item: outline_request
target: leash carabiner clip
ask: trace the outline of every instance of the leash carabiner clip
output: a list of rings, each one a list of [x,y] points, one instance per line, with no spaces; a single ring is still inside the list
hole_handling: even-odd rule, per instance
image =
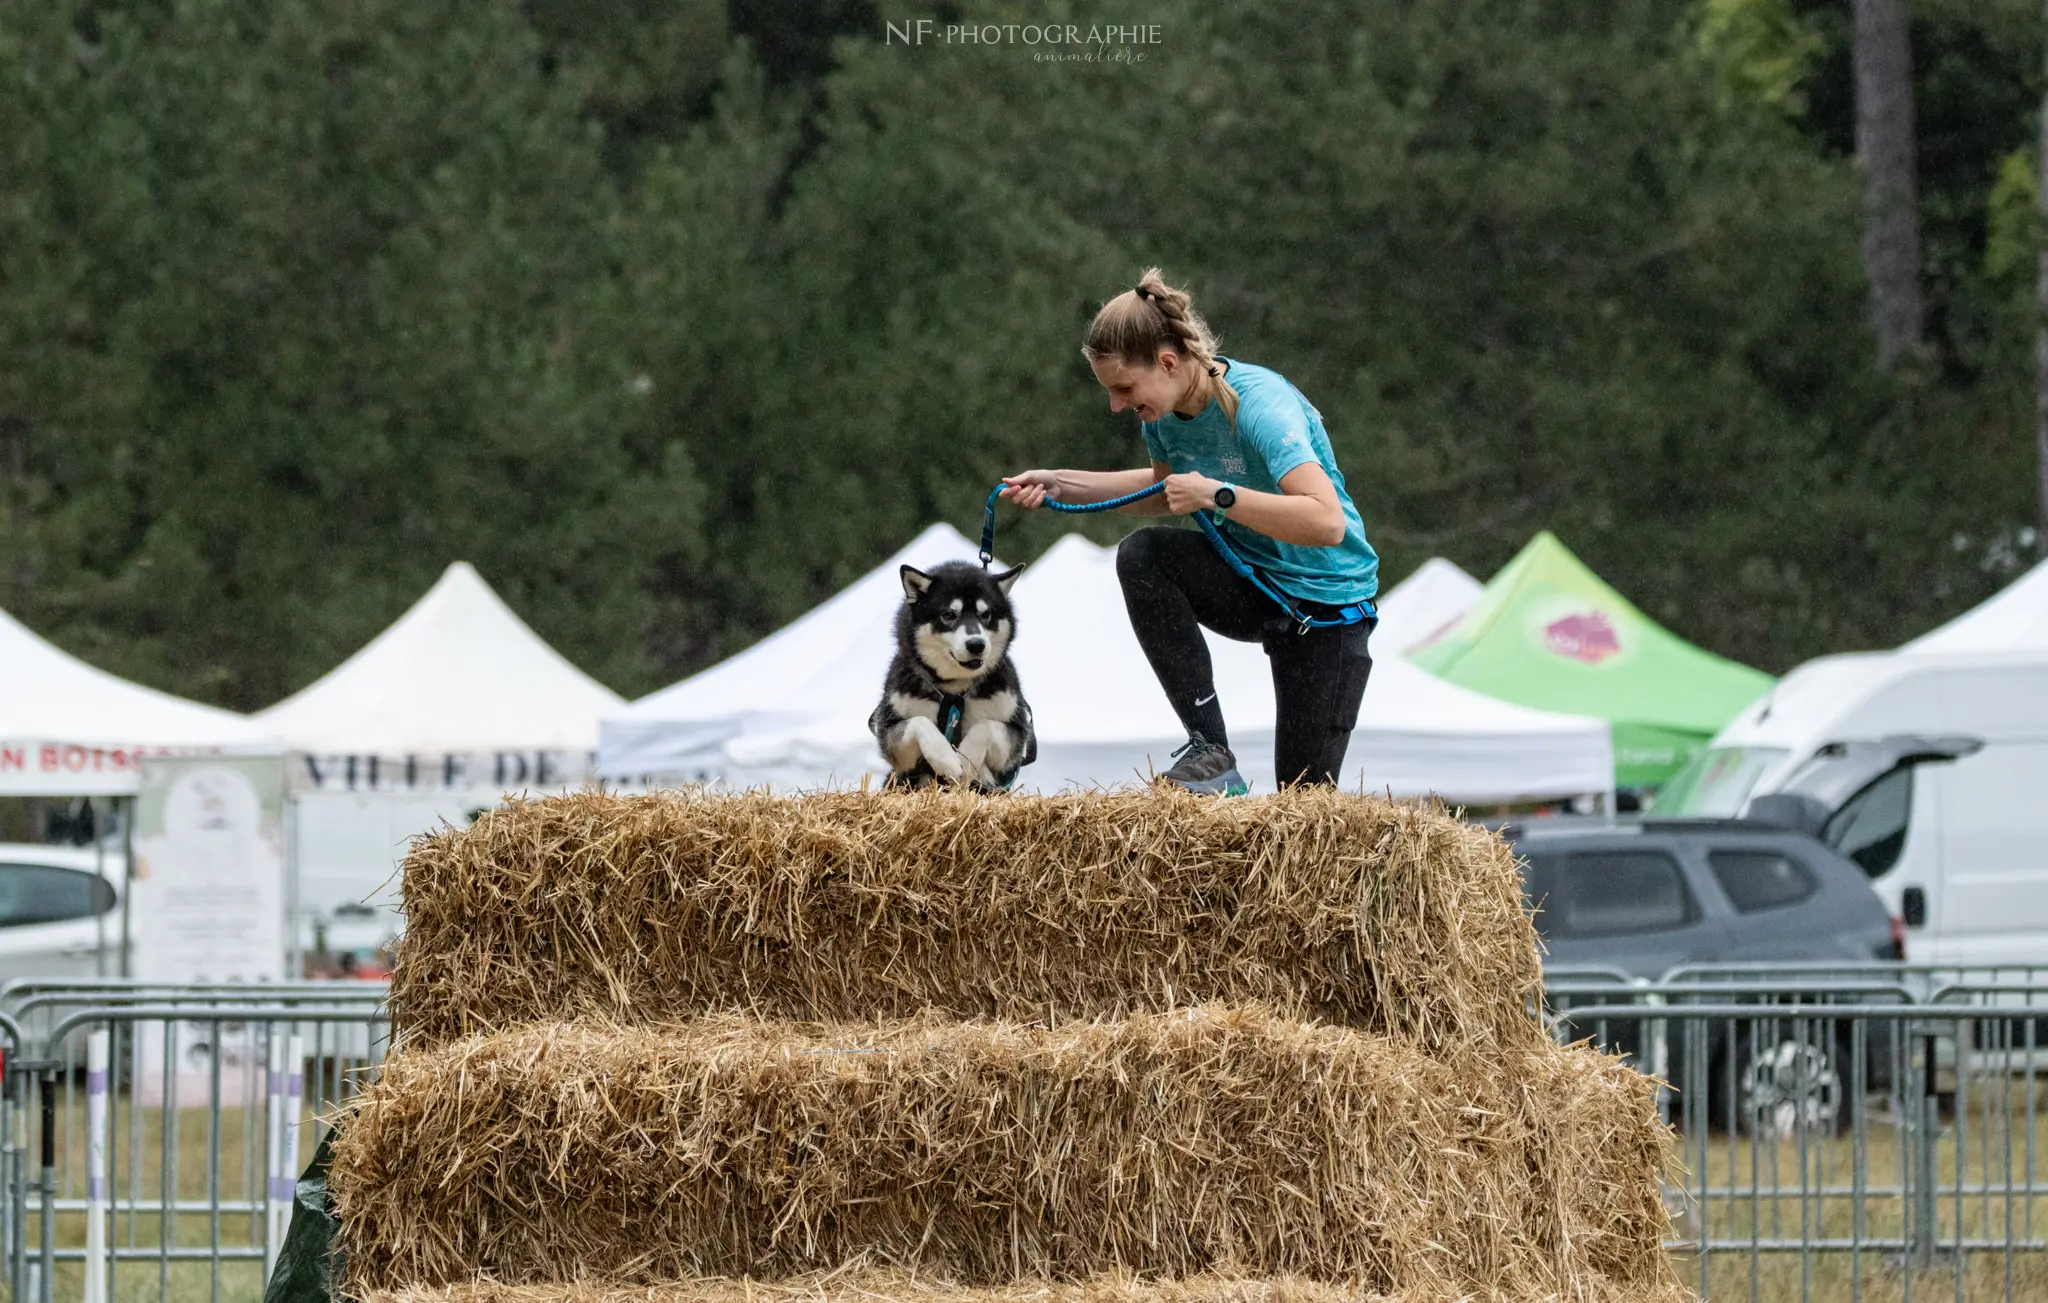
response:
[[[979,550],[979,559],[984,570],[988,570],[992,563],[994,542],[996,505],[1005,486],[999,483],[985,500],[984,517]]]

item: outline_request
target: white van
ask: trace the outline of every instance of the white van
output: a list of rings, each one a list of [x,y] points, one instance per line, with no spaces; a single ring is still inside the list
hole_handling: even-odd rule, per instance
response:
[[[1828,657],[1800,666],[1730,724],[1656,799],[1654,818],[1749,816],[1812,831],[1863,867],[1894,914],[1907,924],[1907,955],[1913,962],[1973,967],[2019,963],[2048,965],[2048,654],[2033,652],[1942,655],[1894,652]]]
[[[0,981],[23,977],[73,978],[118,975],[120,964],[122,860],[118,850],[102,853],[90,847],[0,843]]]

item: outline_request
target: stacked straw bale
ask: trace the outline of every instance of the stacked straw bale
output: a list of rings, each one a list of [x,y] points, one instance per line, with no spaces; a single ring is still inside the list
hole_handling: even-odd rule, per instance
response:
[[[1497,838],[1430,809],[1312,790],[1229,802],[1158,793],[992,798],[948,791],[625,798],[591,794],[508,804],[465,829],[418,840],[405,868],[408,919],[391,1000],[403,1047],[342,1129],[331,1172],[351,1294],[383,1303],[600,1303],[893,1298],[934,1303],[1272,1303],[1679,1299],[1656,1178],[1668,1151],[1648,1080],[1592,1050],[1554,1046],[1530,1014],[1539,961],[1511,855]]]
[[[392,986],[393,1015],[415,1046],[553,1017],[599,1016],[626,1022],[738,1010],[766,1018],[835,1022],[925,1013],[1047,1022],[1167,1009],[1210,1001],[1250,1001],[1448,1051],[1497,1052],[1542,1037],[1526,1008],[1540,988],[1540,960],[1511,853],[1497,836],[1418,806],[1310,790],[1257,801],[1134,792],[994,800],[962,791],[913,794],[624,798],[592,794],[504,805],[472,826],[420,840],[404,865],[408,924]]]
[[[1211,1007],[1054,1028],[935,1020],[811,1029],[726,1018],[661,1029],[539,1024],[404,1057],[371,1090],[334,1152],[340,1216],[363,1230],[351,1243],[354,1278],[368,1287],[459,1282],[480,1270],[500,1279],[657,1281],[697,1275],[787,1276],[865,1258],[983,1285],[1027,1278],[1076,1279],[1118,1268],[1174,1277],[1221,1269],[1341,1280],[1376,1290],[1513,1288],[1538,1298],[1587,1275],[1658,1285],[1663,1205],[1640,1176],[1662,1156],[1646,1079],[1593,1052],[1532,1046],[1504,1065],[1514,1090],[1489,1089],[1401,1041],[1273,1017],[1257,1009]]]

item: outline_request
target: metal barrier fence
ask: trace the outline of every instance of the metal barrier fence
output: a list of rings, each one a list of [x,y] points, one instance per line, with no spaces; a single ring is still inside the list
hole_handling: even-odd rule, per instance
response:
[[[382,1060],[389,1043],[382,984],[345,983],[203,986],[100,979],[11,983],[0,989],[0,1031],[8,1053],[0,1103],[0,1269],[14,1300],[106,1302],[151,1297],[179,1303],[255,1303],[281,1242],[302,1160],[319,1142],[333,1113]]]
[[[1660,1104],[1673,1127],[1672,1246],[1690,1283],[1711,1300],[2048,1299],[2048,969],[1851,965],[1702,966],[1642,982],[1609,968],[1555,969],[1546,974],[1546,1013],[1559,1040],[1594,1039],[1666,1081]],[[15,1301],[255,1303],[284,1230],[296,1177],[336,1111],[380,1063],[390,1043],[381,983],[307,983],[255,987],[182,986],[104,979],[0,986],[0,1276]]]
[[[1575,971],[1547,975],[1546,1003],[1559,1040],[1588,1039],[1629,1055],[1667,1083],[1660,1102],[1676,1132],[1678,1172],[1667,1185],[1676,1253],[1689,1282],[1708,1299],[2048,1299],[2048,1174],[2043,1173],[2044,1114],[2048,1114],[2048,968],[1977,969],[1858,964],[1721,966],[1677,970],[1656,981],[1612,981],[1612,973]]]

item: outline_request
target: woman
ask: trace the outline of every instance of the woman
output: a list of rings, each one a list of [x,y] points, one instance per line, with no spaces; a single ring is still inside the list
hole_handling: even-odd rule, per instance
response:
[[[1121,509],[1134,515],[1182,515],[1207,510],[1236,554],[1295,608],[1295,614],[1237,570],[1201,531],[1166,526],[1146,527],[1122,540],[1116,563],[1134,633],[1190,737],[1162,778],[1200,792],[1242,793],[1247,787],[1229,745],[1202,626],[1239,641],[1261,641],[1271,662],[1276,701],[1275,772],[1280,783],[1335,783],[1369,675],[1378,563],[1335,461],[1319,412],[1284,377],[1268,369],[1216,355],[1216,342],[1184,291],[1166,285],[1156,268],[1099,309],[1082,350],[1115,411],[1135,410],[1151,460],[1150,468],[1119,471],[1035,470],[1005,478],[1003,494],[1029,510],[1053,500],[1078,504],[1116,498],[1163,480],[1164,493]]]

